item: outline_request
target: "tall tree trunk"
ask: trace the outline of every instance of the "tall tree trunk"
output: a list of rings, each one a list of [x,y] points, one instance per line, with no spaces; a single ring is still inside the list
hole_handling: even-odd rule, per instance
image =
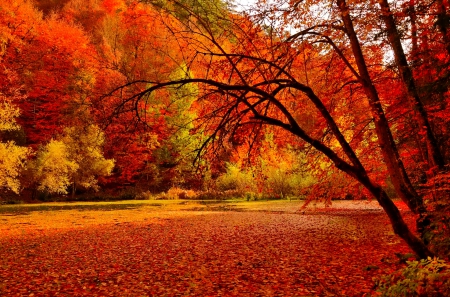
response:
[[[436,2],[438,7],[437,18],[437,23],[436,23],[443,37],[442,36],[447,51],[450,56],[450,38],[448,35],[449,17],[447,14],[447,10],[443,0],[437,0]]]
[[[417,24],[417,16],[415,6],[415,0],[411,0],[409,1],[408,14],[410,19],[411,29],[411,43],[412,61],[412,65],[416,65],[418,61],[418,52],[419,48],[418,45]]]
[[[73,182],[72,187],[72,193],[71,194],[73,200],[75,197],[76,189],[75,182]]]
[[[410,181],[400,157],[390,129],[376,89],[369,74],[362,50],[352,22],[348,6],[344,0],[337,0],[338,5],[344,25],[358,69],[361,83],[369,102],[374,120],[375,128],[383,157],[386,164],[393,184],[397,194],[408,206],[414,213],[419,213],[426,212],[422,200],[413,187]]]
[[[444,160],[439,149],[438,144],[430,125],[427,113],[422,103],[421,99],[417,90],[415,81],[411,69],[408,64],[406,56],[403,49],[398,31],[387,0],[378,0],[382,13],[382,18],[386,27],[386,31],[392,48],[394,53],[395,60],[403,82],[407,90],[412,105],[416,120],[425,137],[425,142],[427,147],[428,157],[431,167],[438,167],[439,170],[443,170],[445,165]]]

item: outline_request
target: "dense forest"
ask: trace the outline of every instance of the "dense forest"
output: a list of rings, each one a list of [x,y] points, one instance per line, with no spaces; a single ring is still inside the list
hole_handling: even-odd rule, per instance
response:
[[[218,32],[222,21],[229,31],[219,33],[221,46],[234,47],[231,11],[225,3],[188,3],[184,6],[167,3],[143,3],[139,1],[15,1],[2,5],[2,119],[2,165],[1,186],[4,191],[44,199],[61,194],[89,193],[101,188],[133,195],[140,192],[160,193],[171,188],[199,190],[231,190],[275,196],[291,195],[313,184],[316,179],[306,166],[305,155],[297,145],[281,137],[282,144],[274,137],[275,131],[253,127],[254,133],[247,138],[240,129],[227,136],[213,152],[205,153],[199,150],[204,142],[214,140],[205,114],[214,110],[204,104],[202,90],[196,85],[175,86],[151,95],[140,95],[139,102],[134,102],[135,96],[157,81],[205,76],[214,67],[192,57],[198,45],[192,43],[187,39],[196,37],[194,31],[183,37],[184,22],[193,17],[184,14],[197,5],[208,18],[208,26],[214,26]],[[239,22],[252,24],[247,18],[241,16]],[[195,41],[207,43],[207,35]],[[227,14],[231,14],[229,20],[219,20]]]
[[[249,9],[220,0],[140,1],[114,0],[13,0],[0,4],[0,187],[4,198],[20,196],[26,199],[39,199],[107,195],[139,197],[160,193],[161,197],[195,198],[239,195],[248,199],[300,197],[319,200],[368,198],[377,200],[389,216],[395,232],[421,257],[448,254],[449,132],[450,17],[448,0],[386,1],[349,0],[323,1],[259,1]],[[393,198],[400,198],[417,217],[421,238],[410,231],[393,202]]]

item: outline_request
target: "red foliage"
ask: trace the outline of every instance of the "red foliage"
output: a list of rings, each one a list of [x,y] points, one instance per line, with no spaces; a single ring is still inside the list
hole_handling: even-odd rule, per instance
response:
[[[348,296],[366,296],[373,291],[373,276],[391,272],[399,267],[398,260],[392,256],[394,252],[408,253],[408,248],[393,235],[388,235],[388,219],[381,211],[339,210],[309,213],[305,215],[292,213],[234,212],[201,214],[175,219],[152,219],[151,223],[121,223],[62,231],[37,230],[33,232],[0,239],[0,294],[7,296],[21,295],[46,296],[58,294],[76,296],[110,295],[133,296],[220,296],[323,296],[327,295]]]
[[[2,5],[0,20],[1,24],[13,28],[11,36],[6,36],[10,39],[2,56],[2,72],[5,67],[16,72],[18,77],[15,81],[5,80],[5,86],[11,89],[20,88],[27,94],[18,104],[21,110],[21,116],[19,122],[26,132],[28,144],[40,144],[54,136],[65,126],[70,125],[75,113],[75,103],[81,99],[80,88],[87,88],[84,76],[93,75],[94,65],[92,58],[93,52],[89,40],[80,28],[54,18],[43,20],[38,11],[27,2],[18,1]],[[6,77],[9,73],[4,73]]]

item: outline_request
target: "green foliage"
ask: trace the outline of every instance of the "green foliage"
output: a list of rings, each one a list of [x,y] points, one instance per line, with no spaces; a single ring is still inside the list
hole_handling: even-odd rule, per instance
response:
[[[181,21],[187,23],[192,22],[193,16],[195,17],[197,25],[210,32],[216,34],[220,33],[229,25],[226,19],[226,16],[229,11],[228,5],[226,1],[218,0],[146,0],[156,7],[164,9],[168,11]]]
[[[400,270],[393,274],[383,277],[379,284],[378,291],[383,297],[399,297],[403,296],[407,297],[422,296],[449,296],[450,292],[450,265],[444,261],[436,258],[434,259],[429,258],[418,261],[407,261],[408,266],[404,269]]]
[[[200,146],[203,141],[204,136],[200,133],[193,133],[194,126],[193,122],[197,115],[191,108],[192,104],[198,95],[198,88],[194,85],[183,85],[169,88],[169,98],[168,102],[161,102],[162,98],[149,98],[151,105],[156,106],[166,111],[166,115],[164,119],[167,124],[170,135],[159,144],[159,148],[154,151],[156,163],[160,165],[154,175],[161,180],[176,186],[185,186],[189,182],[189,178],[194,175],[195,169],[193,165],[196,154],[196,149]],[[172,72],[170,76],[171,80],[177,80],[187,78],[191,78],[193,75],[185,65],[182,65]]]
[[[245,167],[238,163],[227,163],[227,172],[216,179],[216,188],[220,191],[225,191],[230,190],[239,192],[241,197],[251,200],[257,200],[262,197],[269,199],[277,198],[276,199],[300,196],[303,189],[310,186],[315,182],[314,178],[306,173],[302,168],[301,155],[294,151],[287,148],[279,148],[274,142],[270,135],[266,135],[266,139],[260,151],[260,156],[252,167]]]
[[[280,164],[280,167],[271,166],[267,166],[264,171],[265,181],[265,192],[272,194],[274,197],[283,198],[289,195],[293,195],[295,193],[295,189],[298,185],[298,180],[299,178],[296,174],[285,167],[286,164]]]
[[[256,192],[256,185],[251,170],[241,170],[237,164],[231,163],[227,163],[227,169],[226,173],[220,176],[216,181],[216,185],[219,191],[226,191],[230,190],[237,191],[242,195],[248,192]]]
[[[267,133],[260,150],[260,155],[256,171],[260,190],[265,197],[270,198],[283,198],[295,196],[300,196],[304,188],[308,187],[315,182],[314,178],[307,172],[305,162],[305,155],[291,148],[289,145],[283,145],[276,143],[273,133]]]

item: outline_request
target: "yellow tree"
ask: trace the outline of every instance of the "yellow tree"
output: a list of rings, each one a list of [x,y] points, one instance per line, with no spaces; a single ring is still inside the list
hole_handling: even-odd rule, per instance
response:
[[[34,184],[36,190],[51,194],[67,194],[70,186],[72,186],[72,195],[74,195],[77,188],[81,187],[85,189],[92,188],[98,190],[97,181],[97,177],[110,175],[114,166],[114,160],[104,158],[103,151],[104,134],[95,124],[84,128],[80,126],[67,128],[64,129],[64,133],[58,140],[53,139],[39,149],[35,160],[31,161],[28,169],[30,184]]]
[[[15,118],[19,116],[20,112],[18,108],[11,104],[4,95],[0,93],[0,189],[10,190],[18,194],[20,191],[20,179],[19,179],[21,172],[24,168],[27,157],[30,153],[30,149],[25,147],[18,146],[13,140],[3,141],[3,136],[5,132],[19,130],[20,128],[15,121]]]
[[[67,147],[69,159],[77,165],[77,169],[70,173],[70,182],[72,185],[72,195],[74,195],[77,188],[80,187],[86,189],[92,188],[97,191],[98,187],[98,177],[103,176],[107,176],[111,174],[114,167],[115,160],[111,159],[106,159],[103,154],[103,146],[105,139],[104,134],[97,125],[90,125],[86,127],[79,126],[66,128],[63,136],[61,140]]]
[[[37,158],[30,163],[29,169],[32,175],[31,178],[37,186],[36,189],[40,191],[48,193],[67,194],[67,190],[71,183],[70,176],[78,169],[79,165],[71,159],[70,161],[69,150],[64,142],[52,139],[49,143],[39,149],[37,154]]]

